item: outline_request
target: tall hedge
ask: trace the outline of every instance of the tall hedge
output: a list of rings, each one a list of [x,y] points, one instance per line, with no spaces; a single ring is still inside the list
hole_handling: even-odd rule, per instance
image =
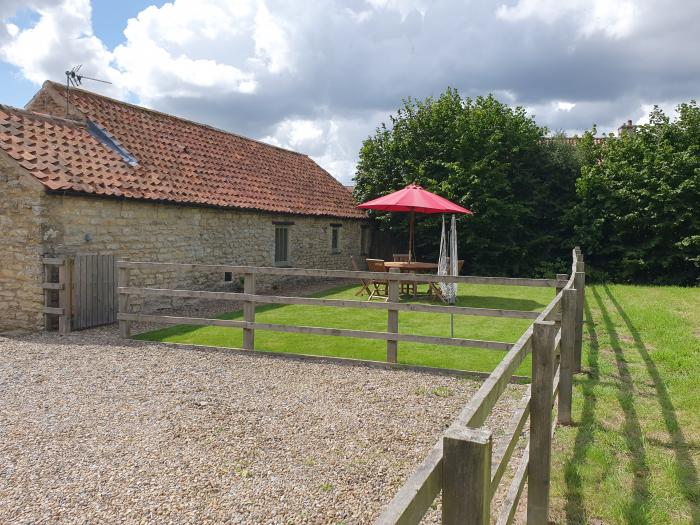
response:
[[[700,284],[700,109],[695,102],[678,105],[675,121],[655,107],[647,125],[637,127],[633,133],[596,142],[589,131],[575,146],[560,138],[545,139],[546,129],[540,126],[520,107],[511,107],[491,97],[462,98],[456,90],[449,89],[437,99],[407,100],[392,118],[363,143],[356,176],[356,197],[360,202],[398,190],[413,181],[474,211],[475,215],[459,219],[459,250],[467,272],[496,275],[549,275],[568,270],[570,247],[580,243],[587,257],[587,267],[592,278],[624,282],[691,285]],[[439,217],[419,217],[417,221],[416,251],[421,258],[438,258]],[[400,242],[405,242],[407,221],[404,214],[375,214],[382,228],[390,229]]]
[[[700,109],[695,102],[678,105],[677,118],[673,121],[657,107],[651,112],[649,125],[637,127],[636,132],[595,145],[589,133],[580,146],[586,160],[577,184],[578,202],[574,223],[578,239],[585,247],[591,268],[598,273],[598,278],[624,282],[693,285],[700,279]]]

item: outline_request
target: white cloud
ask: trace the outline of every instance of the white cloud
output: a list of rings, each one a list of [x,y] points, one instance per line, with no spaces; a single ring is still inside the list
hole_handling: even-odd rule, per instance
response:
[[[377,122],[388,119],[388,115],[384,113],[374,113],[372,114],[360,114],[354,117],[321,118],[313,120],[303,119],[287,119],[276,125],[271,133],[261,139],[266,142],[307,154],[326,170],[344,183],[349,184],[354,176],[357,152],[360,144],[373,130]]]
[[[574,103],[563,101],[556,101],[553,103],[557,111],[567,111],[565,112],[571,111],[574,107],[575,109],[576,104]]]
[[[5,25],[6,30],[10,37],[16,37],[19,33],[19,28],[16,24],[9,23]]]
[[[638,125],[649,124],[649,114],[654,110],[654,106],[658,106],[667,116],[674,116],[676,113],[676,109],[678,105],[678,101],[657,101],[653,103],[642,103],[640,106],[630,118]]]
[[[260,2],[255,16],[254,25],[254,36],[256,56],[261,59],[271,73],[278,73],[288,70],[292,70],[292,60],[289,45],[288,38],[283,27],[283,22],[278,18],[273,16],[268,9],[264,2]]]
[[[274,134],[263,139],[271,143],[282,146],[284,145],[300,151],[309,151],[314,148],[311,143],[319,140],[324,133],[323,125],[319,121],[315,121],[304,119],[299,120],[287,119],[278,124]]]
[[[64,0],[60,2],[44,2],[32,4],[40,17],[37,23],[32,27],[23,29],[6,26],[9,37],[0,48],[0,58],[5,61],[18,67],[25,78],[38,84],[48,78],[61,79],[64,70],[74,65],[83,64],[83,70],[93,76],[114,82],[113,87],[103,88],[117,96],[125,92],[118,88],[120,72],[109,65],[113,55],[92,32],[91,17],[91,8],[89,0]]]
[[[406,17],[410,13],[414,11],[419,12],[422,16],[426,12],[428,4],[427,2],[419,0],[366,0],[366,3],[375,9],[383,9],[397,11],[401,14],[402,17]]]
[[[624,38],[632,32],[638,19],[639,12],[633,0],[518,0],[514,6],[502,5],[497,9],[497,14],[500,18],[514,22],[529,19],[536,19],[548,24],[558,23],[565,18],[572,19],[577,26],[581,36],[592,37],[599,33],[611,38]]]

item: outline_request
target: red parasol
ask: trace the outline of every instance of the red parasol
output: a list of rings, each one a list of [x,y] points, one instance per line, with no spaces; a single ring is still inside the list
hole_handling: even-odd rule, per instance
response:
[[[430,192],[415,184],[411,184],[403,189],[382,197],[360,204],[358,208],[387,211],[410,212],[409,235],[409,261],[412,260],[413,235],[414,217],[416,212],[428,214],[445,213],[453,213],[472,214],[473,212],[437,195]]]

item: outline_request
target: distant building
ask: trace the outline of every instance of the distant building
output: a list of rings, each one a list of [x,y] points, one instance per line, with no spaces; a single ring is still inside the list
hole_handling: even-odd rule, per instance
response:
[[[618,136],[621,137],[624,135],[630,134],[634,134],[636,130],[637,126],[633,124],[633,120],[628,120],[626,124],[621,125],[618,129]]]
[[[629,120],[618,128],[618,137],[622,137],[623,135],[636,133],[635,132],[638,126],[634,124],[632,120]],[[578,136],[570,136],[558,137],[546,137],[546,140],[551,141],[561,141],[570,144],[577,144],[582,138]],[[594,137],[593,140],[595,144],[601,144],[611,137],[603,136],[605,137]]]

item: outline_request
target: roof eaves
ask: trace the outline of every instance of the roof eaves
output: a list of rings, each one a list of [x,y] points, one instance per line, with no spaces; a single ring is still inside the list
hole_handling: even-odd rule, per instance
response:
[[[295,216],[321,218],[325,217],[330,218],[353,220],[366,220],[370,218],[366,215],[336,214],[324,212],[314,213],[289,210],[276,210],[250,206],[229,206],[187,201],[180,201],[143,197],[139,198],[120,195],[113,195],[84,191],[74,188],[62,188],[54,189],[40,181],[39,182],[46,187],[46,194],[73,196],[114,199],[121,200],[129,200],[162,204],[189,207],[255,212],[264,213],[275,215],[290,215]]]

